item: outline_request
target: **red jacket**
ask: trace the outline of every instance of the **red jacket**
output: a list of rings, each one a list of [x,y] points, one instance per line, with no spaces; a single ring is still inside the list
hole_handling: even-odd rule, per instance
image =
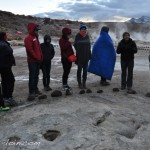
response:
[[[27,61],[31,63],[40,62],[38,63],[42,62],[43,58],[43,57],[40,45],[38,38],[34,33],[34,30],[37,25],[38,24],[33,23],[29,23],[28,26],[28,33],[29,33],[26,37],[24,41],[26,49],[27,57]]]
[[[70,43],[68,39],[61,38],[59,41],[60,48],[61,52],[61,57],[63,57],[67,58],[72,55],[74,54],[71,43]]]

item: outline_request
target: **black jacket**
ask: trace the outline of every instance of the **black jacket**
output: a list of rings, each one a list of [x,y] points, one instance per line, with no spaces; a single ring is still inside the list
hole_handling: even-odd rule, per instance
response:
[[[77,65],[83,66],[88,64],[89,59],[90,61],[91,55],[91,46],[90,39],[88,35],[88,34],[84,37],[80,35],[82,34],[78,33],[75,38],[74,46],[76,51],[77,61]]]
[[[46,63],[51,62],[51,58],[52,60],[55,54],[54,48],[52,44],[50,43],[51,41],[51,37],[49,35],[45,35],[44,38],[44,43],[41,44],[41,48],[43,55],[43,63]],[[49,40],[49,42],[46,41]]]
[[[12,48],[11,48],[9,43],[5,41],[0,41],[0,68],[4,68],[14,66],[12,65],[16,65],[14,55],[13,57],[13,52]]]
[[[130,39],[127,41],[126,42],[123,38],[119,43],[117,49],[117,54],[121,54],[121,60],[125,61],[129,61],[134,59],[134,54],[137,53],[137,47],[135,42],[131,39]]]

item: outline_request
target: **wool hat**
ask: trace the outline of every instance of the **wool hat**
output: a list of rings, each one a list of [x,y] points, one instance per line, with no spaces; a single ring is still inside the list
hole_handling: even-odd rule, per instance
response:
[[[85,29],[86,31],[87,27],[84,23],[80,23],[80,30],[83,29]]]
[[[71,29],[66,27],[62,29],[62,34],[65,35],[70,35],[71,33]]]
[[[125,35],[129,35],[129,36],[131,35],[127,32],[124,32],[122,36],[123,36],[123,39]]]

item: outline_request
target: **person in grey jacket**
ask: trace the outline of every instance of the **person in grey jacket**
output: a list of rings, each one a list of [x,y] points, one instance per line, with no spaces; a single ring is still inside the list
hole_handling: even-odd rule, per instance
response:
[[[85,88],[86,90],[86,83],[87,75],[87,71],[88,63],[91,57],[91,45],[89,35],[87,33],[87,26],[82,23],[80,25],[80,29],[79,34],[78,32],[75,38],[74,47],[75,47],[77,60],[76,63],[78,67],[77,72],[77,79],[79,88]],[[81,73],[83,78],[81,82]],[[82,69],[83,71],[83,75],[82,73]]]

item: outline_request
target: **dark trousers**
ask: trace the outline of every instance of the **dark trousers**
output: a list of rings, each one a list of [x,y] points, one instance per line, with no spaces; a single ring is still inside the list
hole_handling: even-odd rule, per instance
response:
[[[39,74],[40,64],[38,63],[29,63],[28,61],[29,75],[29,94],[34,94],[37,89],[38,91],[38,87],[36,86],[38,86]]]
[[[0,84],[0,108],[1,106],[4,107],[5,106],[4,103],[2,93],[1,89],[2,91],[1,86]]]
[[[43,75],[43,83],[44,87],[48,87],[50,83],[50,74],[51,66],[51,62],[43,62],[41,66],[42,71]]]
[[[83,82],[84,84],[86,82],[87,76],[87,65],[81,66],[82,65],[78,65],[77,76],[77,80],[80,85],[81,83],[81,76],[82,76]],[[83,74],[82,74],[82,70],[83,70]]]
[[[121,85],[122,87],[126,87],[126,85],[129,89],[130,88],[132,87],[133,79],[133,72],[134,64],[134,60],[128,61],[122,61],[121,59],[121,67],[122,71],[121,78]]]
[[[62,81],[63,85],[66,85],[68,82],[68,78],[72,65],[72,63],[67,60],[69,59],[65,58],[62,58],[61,60],[63,67],[63,72]]]
[[[2,82],[1,80],[2,90],[2,94],[4,98],[11,98],[14,90],[14,86],[15,80],[11,67],[6,67],[8,68],[1,68],[0,71]]]

